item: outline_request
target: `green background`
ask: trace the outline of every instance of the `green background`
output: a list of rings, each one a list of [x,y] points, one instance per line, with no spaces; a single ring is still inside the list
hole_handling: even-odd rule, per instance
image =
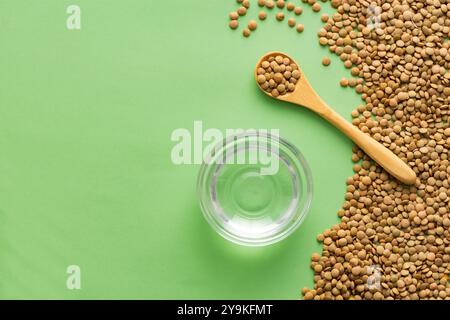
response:
[[[251,74],[257,59],[267,51],[282,50],[293,56],[301,65],[308,79],[325,101],[346,118],[361,101],[354,91],[339,87],[339,79],[350,74],[335,56],[329,68],[321,65],[322,58],[330,53],[318,44],[316,32],[321,28],[320,16],[299,0],[292,0],[305,9],[298,21],[306,26],[302,35],[274,19],[275,9],[248,39],[228,28],[228,13],[238,7],[235,1],[77,0],[70,1],[52,0],[32,1],[0,0],[0,298],[31,298],[220,299],[299,299],[301,287],[313,285],[313,274],[309,267],[311,253],[321,250],[315,236],[338,221],[336,213],[343,201],[346,177],[351,174],[351,142],[317,116],[305,109],[272,100],[258,91]],[[278,244],[261,248],[246,248],[229,243],[214,232],[203,218],[198,205],[195,188],[198,165],[175,166],[171,161],[171,133],[178,128],[193,130],[194,120],[202,120],[204,128],[279,128],[282,136],[296,145],[310,164],[314,181],[314,195],[311,211],[302,225],[292,236]],[[81,7],[81,30],[68,31],[66,27],[66,7],[74,3]],[[81,267],[81,290],[67,290],[66,285],[66,267],[73,264]],[[240,20],[242,26],[260,10],[252,0],[252,5],[246,17]],[[322,4],[322,12],[333,12],[329,4]]]

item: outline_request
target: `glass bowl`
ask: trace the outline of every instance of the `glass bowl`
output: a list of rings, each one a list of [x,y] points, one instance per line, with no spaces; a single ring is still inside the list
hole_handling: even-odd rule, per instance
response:
[[[309,210],[312,198],[312,176],[307,163],[298,149],[287,141],[275,135],[270,134],[264,131],[249,131],[230,136],[214,146],[206,155],[198,175],[197,190],[201,208],[204,216],[213,229],[226,239],[241,245],[252,246],[262,246],[272,244],[281,240],[293,233],[295,229],[299,227]]]

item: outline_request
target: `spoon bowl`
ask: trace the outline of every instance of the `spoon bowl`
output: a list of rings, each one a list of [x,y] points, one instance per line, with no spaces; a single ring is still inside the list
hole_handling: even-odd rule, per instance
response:
[[[284,101],[308,108],[318,114],[337,128],[348,137],[363,150],[369,156],[384,168],[388,172],[400,181],[406,184],[414,184],[416,180],[416,173],[401,159],[383,145],[375,140],[370,136],[364,133],[350,123],[332,109],[322,100],[309,83],[306,78],[298,63],[287,54],[280,52],[270,52],[261,57],[256,66],[254,73],[256,82],[261,90],[267,95],[275,99]],[[301,74],[295,85],[294,90],[275,97],[270,93],[264,90],[257,81],[258,73],[258,69],[264,61],[273,56],[279,56],[290,59],[291,62],[296,64]]]

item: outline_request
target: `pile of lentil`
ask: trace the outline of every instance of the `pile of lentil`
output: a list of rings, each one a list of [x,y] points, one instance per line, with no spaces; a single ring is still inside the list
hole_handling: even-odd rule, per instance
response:
[[[301,78],[301,73],[297,65],[288,58],[280,55],[268,57],[262,61],[257,69],[257,81],[262,90],[263,90],[275,97],[294,91],[296,83]]]
[[[352,111],[353,124],[391,150],[412,167],[418,177],[414,186],[405,186],[393,178],[355,146],[352,156],[354,174],[346,180],[347,189],[342,207],[338,212],[341,222],[317,236],[317,240],[323,244],[321,254],[313,253],[311,264],[314,274],[314,288],[304,288],[301,293],[306,300],[343,299],[450,299],[450,166],[448,155],[450,144],[449,110],[450,92],[450,41],[450,4],[448,0],[330,0],[335,14],[320,16],[324,26],[318,33],[319,43],[341,59],[352,77],[340,79],[341,86],[353,88],[362,98],[364,103]],[[275,81],[274,60],[281,69],[285,62],[278,63],[273,56],[258,73],[258,82],[263,89],[274,96],[289,92],[289,78],[277,76],[279,83]],[[249,2],[237,0],[244,8],[230,14],[230,28],[238,28],[237,19],[248,12]],[[281,10],[285,7],[284,1],[257,0],[259,7]],[[286,6],[288,13],[302,14],[302,8],[288,2]],[[321,6],[314,0],[300,0],[317,12]],[[284,21],[285,14],[279,10],[275,16],[278,21]],[[326,56],[321,63],[326,66],[330,64],[330,59]],[[266,19],[267,13],[262,11],[259,15],[261,21]],[[247,27],[242,33],[248,37],[252,30]],[[304,28],[302,24],[297,24],[297,31],[302,32]],[[294,26],[294,20],[290,18],[287,25]]]
[[[354,78],[351,85],[361,96],[364,103],[352,112],[353,124],[383,144],[411,166],[418,176],[414,186],[405,186],[393,178],[359,149],[354,146],[352,158],[354,174],[347,179],[347,190],[342,208],[337,212],[342,221],[316,237],[324,246],[321,254],[313,254],[311,265],[314,272],[314,289],[304,288],[302,292],[304,299],[377,299],[450,299],[450,166],[448,155],[450,144],[449,112],[450,88],[450,56],[448,39],[450,35],[450,3],[446,0],[387,0],[383,1],[331,0],[336,12],[327,19],[318,34],[320,43],[339,56]],[[380,14],[379,24],[372,28],[369,23],[376,4]],[[344,78],[340,84],[349,84]]]

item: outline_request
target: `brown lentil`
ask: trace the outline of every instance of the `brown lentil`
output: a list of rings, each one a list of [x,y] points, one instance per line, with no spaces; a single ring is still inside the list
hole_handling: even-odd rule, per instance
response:
[[[295,7],[294,10],[294,14],[297,15],[301,15],[303,11],[304,10],[300,7]]]
[[[283,9],[285,6],[285,1],[283,0],[277,0],[276,2],[276,6],[281,9]]]
[[[232,11],[229,15],[230,19],[233,20],[237,20],[239,18],[239,14],[238,13],[234,11],[233,13]]]
[[[296,22],[294,18],[289,18],[288,21],[289,28],[290,26],[291,28],[295,26],[296,24]]]
[[[343,87],[347,87],[348,85],[348,80],[346,78],[342,78],[340,81],[340,85]]]
[[[272,0],[266,0],[266,3],[265,4],[268,9],[273,9],[275,5],[274,1]]]
[[[267,16],[265,12],[263,11],[262,11],[258,14],[258,18],[261,20],[265,20]]]
[[[245,16],[247,12],[247,8],[246,8],[243,6],[242,6],[238,8],[237,12],[239,16]]]
[[[280,12],[279,11],[276,15],[276,19],[279,21],[285,20],[284,19],[284,13]]]
[[[237,29],[239,25],[238,21],[236,20],[231,20],[229,23],[229,27],[232,29]]]
[[[315,12],[319,12],[321,9],[321,8],[320,4],[316,2],[316,4],[315,2],[312,6],[312,10]]]
[[[248,24],[248,29],[252,31],[256,30],[257,28],[257,22],[254,20],[250,20]]]

